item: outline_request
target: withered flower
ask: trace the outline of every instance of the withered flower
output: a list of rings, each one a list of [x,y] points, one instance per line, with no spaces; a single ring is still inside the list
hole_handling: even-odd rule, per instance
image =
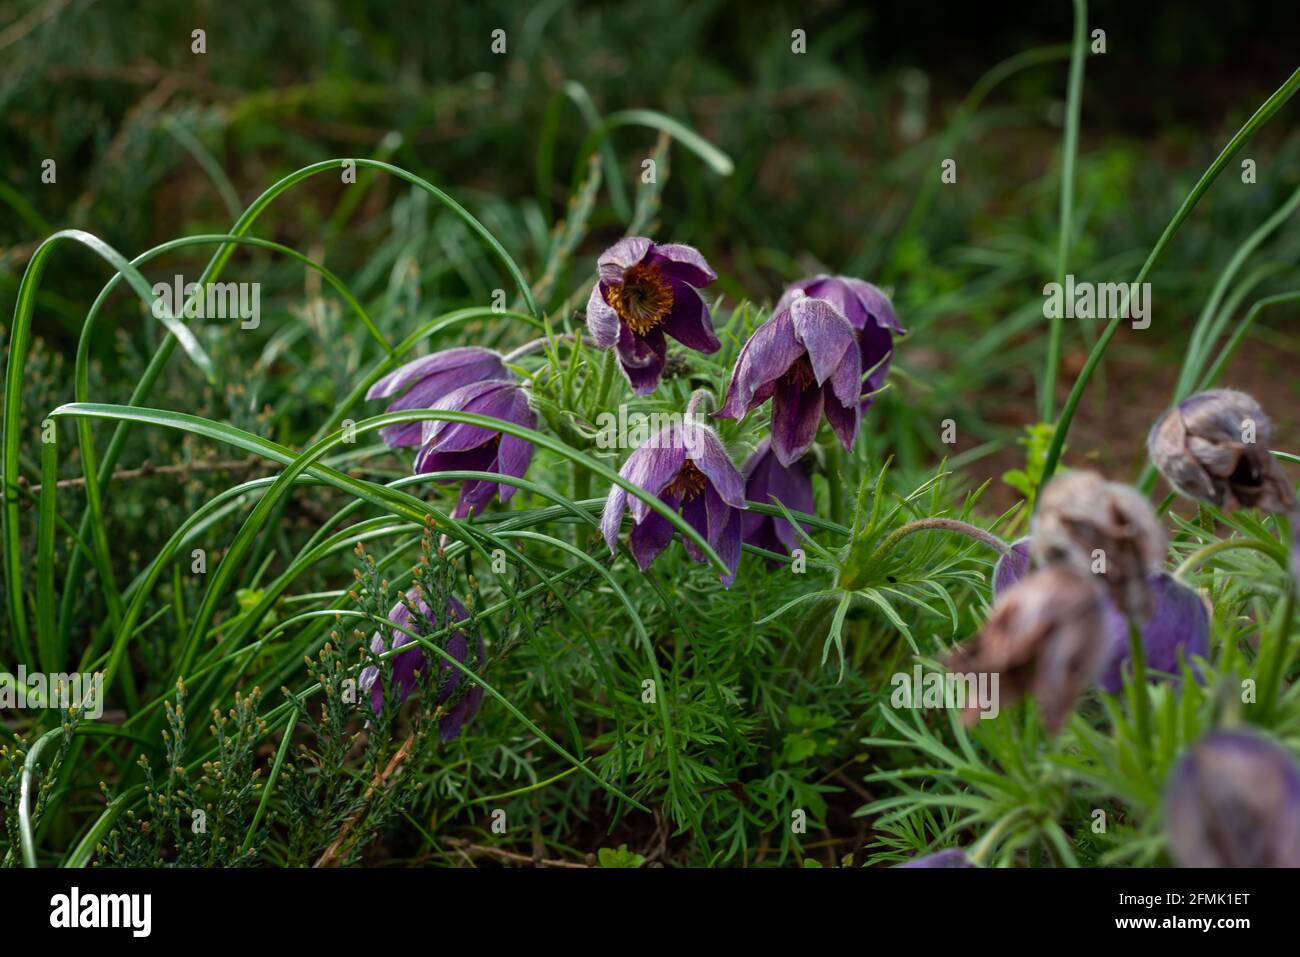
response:
[[[1290,513],[1295,507],[1295,490],[1268,449],[1272,436],[1272,423],[1254,398],[1240,391],[1220,389],[1195,394],[1158,418],[1148,437],[1148,450],[1153,463],[1175,490],[1190,498],[1229,508],[1256,507],[1269,512]]]
[[[1077,697],[1094,682],[1105,662],[1110,645],[1105,619],[1104,595],[1090,575],[1065,567],[1051,567],[1031,573],[999,599],[979,636],[972,642],[949,653],[943,664],[950,672],[997,675],[1001,707],[1033,693],[1048,732],[1054,734],[1061,728]],[[962,715],[967,724],[973,724],[981,710],[973,702]]]
[[[1092,471],[1073,471],[1055,478],[1041,492],[1033,525],[1031,550],[1036,561],[1044,566],[1065,565],[1085,574],[1097,575],[1116,605],[1127,615],[1144,621],[1152,606],[1147,576],[1160,569],[1166,552],[1166,538],[1149,502],[1133,488],[1108,481]]]

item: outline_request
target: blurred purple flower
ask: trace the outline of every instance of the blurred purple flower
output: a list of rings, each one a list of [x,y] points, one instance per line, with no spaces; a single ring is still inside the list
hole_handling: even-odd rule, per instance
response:
[[[366,394],[367,400],[387,398],[404,391],[403,395],[387,407],[387,411],[429,408],[453,391],[466,385],[484,380],[513,378],[506,368],[499,353],[489,349],[474,347],[460,347],[437,352],[405,364],[376,382]],[[421,445],[422,423],[418,421],[381,428],[380,435],[390,447]]]
[[[417,473],[459,470],[481,471],[521,477],[526,473],[534,452],[532,442],[487,427],[440,420],[422,422],[422,446],[413,465]],[[526,391],[518,384],[501,380],[488,380],[463,386],[444,396],[432,406],[436,410],[467,412],[501,420],[533,429],[537,423],[536,416],[530,407]],[[466,516],[471,509],[480,514],[495,494],[504,503],[514,495],[514,485],[483,480],[470,480],[463,485],[453,517],[458,519]]]
[[[665,333],[690,348],[709,354],[720,348],[707,305],[696,290],[716,281],[716,274],[696,248],[679,244],[658,245],[644,237],[625,237],[606,250],[597,260],[599,278],[589,297],[586,314],[588,328],[597,346],[603,349],[617,347],[619,361],[637,396],[655,391],[665,366],[667,350]]]
[[[1180,675],[1179,651],[1191,665],[1193,658],[1208,656],[1211,613],[1206,601],[1199,593],[1163,570],[1148,575],[1147,582],[1153,605],[1153,613],[1142,623],[1142,638],[1148,672],[1152,675]],[[1100,687],[1111,694],[1122,690],[1123,678],[1130,656],[1127,618],[1107,596],[1105,602],[1106,626],[1110,636],[1110,652],[1098,681]],[[995,566],[993,577],[994,596],[998,597],[1027,575],[1030,562],[1030,538],[1016,540]],[[1192,663],[1193,671],[1199,678],[1200,670]]]
[[[399,694],[399,702],[405,701],[414,690],[433,656],[418,645],[391,658],[393,670],[393,687]],[[441,719],[439,727],[442,742],[448,742],[459,735],[465,722],[477,714],[483,698],[483,687],[475,683]],[[426,619],[435,622],[435,616],[413,588],[390,610],[388,618],[396,626],[422,634],[407,603],[415,604]],[[476,673],[486,661],[486,647],[480,634],[475,661],[467,661],[468,641],[460,630],[453,632],[444,648],[454,658]],[[369,692],[372,708],[378,714],[383,708],[383,683],[379,679],[379,667],[371,665],[362,670],[358,685],[363,692]],[[438,659],[446,675],[437,697],[437,704],[445,704],[455,693],[463,678],[462,672],[444,660]],[[449,598],[446,624],[468,620],[468,612],[456,598]],[[371,638],[371,651],[377,655],[389,650],[381,633],[376,631]],[[391,648],[399,648],[413,641],[410,635],[394,629]]]
[[[893,349],[893,335],[905,332],[888,297],[877,287],[860,279],[822,274],[801,280],[787,287],[776,307],[776,313],[789,306],[800,291],[808,297],[829,301],[850,323],[856,331],[860,352],[860,366],[863,373],[870,372],[861,388],[861,395],[867,396],[879,390],[885,382]],[[865,413],[874,400],[864,397],[861,402],[861,412]]]
[[[770,440],[765,439],[743,465],[742,474],[745,480],[745,497],[751,502],[773,505],[778,501],[791,511],[814,514],[814,499],[810,472],[806,461],[802,460],[788,468],[782,465],[770,448]],[[784,518],[747,511],[742,517],[742,538],[744,542],[774,552],[791,552],[797,546],[798,538],[793,525]]]
[[[1208,734],[1184,755],[1170,775],[1166,800],[1166,828],[1172,856],[1180,866],[1197,868],[1300,867],[1300,769],[1291,753],[1273,741],[1246,731],[1222,730]]]
[[[671,424],[634,450],[620,471],[621,476],[660,499],[683,516],[711,546],[731,571],[721,579],[726,587],[733,583],[740,556],[742,511],[745,506],[744,482],[712,428],[688,420],[685,425]],[[617,485],[611,488],[601,519],[602,532],[611,550],[615,552],[624,512],[630,508],[633,524],[628,546],[643,572],[675,537],[674,525],[643,501]],[[705,562],[704,554],[688,539],[682,543],[693,560]]]
[[[907,861],[898,865],[897,868],[941,868],[945,869],[958,868],[974,868],[975,866],[967,857],[964,851],[960,849],[947,849]]]
[[[850,449],[857,437],[861,413],[859,405],[861,362],[853,328],[829,301],[796,295],[788,305],[759,327],[742,349],[734,369],[724,406],[714,415],[738,419],[772,397],[771,446],[782,466],[791,467],[813,444],[823,412],[845,449]]]

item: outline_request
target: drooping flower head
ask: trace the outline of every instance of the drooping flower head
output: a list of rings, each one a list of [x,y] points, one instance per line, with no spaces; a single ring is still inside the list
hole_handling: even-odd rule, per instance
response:
[[[713,353],[720,348],[707,305],[697,291],[718,278],[701,253],[689,246],[678,244],[659,245],[644,237],[626,237],[607,249],[597,260],[599,277],[589,299],[586,314],[587,326],[598,348],[617,348],[620,363],[637,395],[648,394],[656,389],[666,364],[667,348],[665,334],[702,353]]]
[[[943,664],[952,673],[998,674],[998,691],[1004,705],[1033,693],[1046,729],[1053,734],[1061,728],[1077,697],[1095,681],[1109,651],[1102,591],[1091,576],[1066,567],[1053,567],[1033,572],[1000,597],[976,640],[949,653]],[[962,716],[970,724],[979,718],[979,708],[973,701]]]
[[[469,384],[490,379],[510,380],[514,377],[506,368],[499,353],[489,349],[476,347],[458,347],[437,352],[405,364],[376,382],[366,394],[367,400],[383,399],[404,392],[399,398],[388,406],[387,411],[429,408],[453,391]],[[415,446],[421,443],[422,423],[418,421],[381,428],[380,434],[389,447]]]
[[[1162,569],[1149,575],[1147,585],[1152,601],[1152,612],[1141,624],[1141,634],[1148,674],[1151,679],[1180,673],[1180,655],[1196,669],[1193,659],[1208,656],[1212,613],[1207,600],[1199,593]],[[1131,656],[1127,618],[1108,596],[1104,599],[1106,624],[1109,637],[1109,654],[1097,682],[1104,691],[1117,694],[1121,689]],[[998,598],[1028,574],[1031,547],[1028,537],[1014,543],[995,565],[993,591]]]
[[[1222,389],[1196,393],[1157,419],[1148,437],[1148,450],[1153,463],[1175,490],[1190,498],[1230,508],[1255,507],[1274,513],[1290,513],[1296,506],[1293,487],[1268,449],[1272,436],[1272,422],[1252,397],[1240,391]]]
[[[723,407],[715,415],[737,419],[772,398],[771,447],[781,465],[790,467],[812,447],[823,412],[845,449],[851,448],[857,437],[861,414],[860,405],[861,356],[852,325],[829,301],[798,295],[756,330],[739,354]]]
[[[435,657],[417,643],[411,648],[392,657],[392,686],[399,696],[399,702],[405,701],[418,685],[420,675],[425,673]],[[424,634],[409,605],[416,605],[425,621],[438,622],[416,590],[412,589],[390,610],[388,618],[395,625],[391,648],[397,649],[413,642],[413,638],[399,628]],[[482,702],[483,692],[481,685],[474,684],[441,719],[439,728],[442,741],[447,742],[458,736],[465,722],[476,714]],[[480,633],[478,638],[476,656],[472,662],[467,659],[469,644],[464,634],[457,629],[443,647],[454,658],[476,673],[486,661],[486,646]],[[383,708],[383,685],[378,666],[364,668],[358,681],[362,692],[369,692],[372,707],[377,715]],[[463,672],[439,658],[444,677],[437,698],[437,704],[445,704],[456,692],[463,678]],[[445,619],[449,623],[466,621],[470,614],[456,598],[450,598]],[[371,638],[371,649],[376,655],[390,650],[381,632],[376,631]]]
[[[1096,473],[1079,470],[1056,477],[1042,490],[1034,520],[1031,546],[1035,559],[1042,565],[1062,564],[1098,576],[1119,608],[1140,621],[1150,613],[1150,597],[1147,587],[1147,578],[1161,567],[1166,550],[1165,535],[1148,500],[1131,487],[1107,481]]]
[[[635,449],[619,472],[622,477],[657,497],[689,522],[716,552],[730,570],[721,580],[728,587],[734,580],[741,549],[741,522],[745,501],[744,482],[715,433],[707,426],[689,419],[684,424],[672,423]],[[601,529],[610,549],[615,552],[624,512],[630,510],[633,525],[628,546],[642,571],[671,543],[675,533],[674,525],[639,498],[615,484],[611,489],[602,514]],[[695,561],[705,562],[705,556],[690,540],[682,539],[687,552]]]
[[[422,445],[415,461],[415,472],[420,473],[463,470],[488,472],[523,477],[535,452],[531,442],[487,427],[440,420],[429,420],[422,423]],[[434,409],[472,413],[509,422],[532,429],[537,425],[536,415],[529,406],[527,393],[519,384],[502,380],[488,380],[465,385],[444,396],[433,405]],[[513,485],[485,480],[470,480],[463,484],[453,518],[464,518],[472,509],[479,514],[496,494],[504,504],[516,492]]]
[[[751,502],[774,505],[779,502],[790,511],[814,514],[814,499],[810,472],[807,462],[802,460],[789,467],[782,465],[770,448],[770,440],[765,439],[743,465],[742,472],[745,482],[745,497]],[[744,542],[774,552],[792,552],[799,542],[793,525],[785,518],[746,511],[742,518],[742,538]]]
[[[872,284],[856,278],[823,274],[801,280],[787,287],[775,308],[778,312],[790,305],[799,293],[828,301],[850,322],[856,332],[859,345],[861,370],[867,375],[860,393],[865,397],[879,390],[886,380],[893,349],[893,335],[906,333],[888,297]],[[874,400],[869,397],[862,399],[861,410],[864,414]]]
[[[1184,755],[1170,776],[1166,801],[1166,830],[1173,859],[1181,866],[1223,868],[1256,867],[1300,867],[1300,768],[1291,754],[1280,745],[1254,733],[1236,730],[1219,730],[1207,735]]]

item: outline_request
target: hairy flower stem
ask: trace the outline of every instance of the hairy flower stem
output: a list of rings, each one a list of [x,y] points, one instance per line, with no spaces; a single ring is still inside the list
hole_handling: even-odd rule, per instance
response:
[[[513,363],[526,356],[543,350],[552,342],[573,342],[580,339],[583,344],[593,348],[595,344],[590,338],[567,333],[557,336],[552,340],[544,337],[529,341],[502,357],[502,361],[506,363]]]
[[[976,540],[1002,553],[1006,553],[1010,548],[1009,544],[997,536],[976,526],[958,520],[935,517],[914,520],[898,528],[885,538],[877,550],[877,554],[885,554],[903,538],[916,532],[931,530],[940,530],[958,533]]]
[[[711,406],[716,407],[716,399],[712,391],[706,388],[701,388],[694,391],[689,398],[686,409],[687,416],[694,416],[699,405],[707,400]]]
[[[1145,653],[1140,626],[1133,617],[1129,615],[1128,624],[1133,686],[1132,690],[1138,752],[1144,756],[1150,745],[1150,705],[1147,681]]]

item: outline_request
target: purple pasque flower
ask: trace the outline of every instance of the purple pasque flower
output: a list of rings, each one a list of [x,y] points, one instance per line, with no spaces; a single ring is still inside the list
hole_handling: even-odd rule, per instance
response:
[[[1148,671],[1152,674],[1176,675],[1180,673],[1180,653],[1190,663],[1194,657],[1207,657],[1209,649],[1211,612],[1205,597],[1163,570],[1147,576],[1147,587],[1151,595],[1152,611],[1141,624],[1142,640]],[[1113,694],[1122,690],[1124,673],[1131,656],[1127,618],[1107,595],[1105,602],[1105,616],[1110,645],[1108,656],[1097,682],[1102,689]],[[993,579],[994,597],[1000,596],[1029,573],[1031,548],[1029,537],[1016,540],[995,565]]]
[[[424,672],[433,656],[417,645],[391,658],[393,671],[392,685],[399,695],[399,703],[406,700],[418,685],[419,676]],[[475,683],[441,719],[439,727],[441,739],[445,743],[458,736],[465,722],[478,712],[483,698],[483,687]],[[423,635],[418,622],[414,622],[409,604],[417,605],[424,620],[436,622],[434,615],[415,589],[411,589],[389,612],[388,618],[394,625]],[[463,632],[456,630],[444,646],[450,656],[476,672],[486,661],[486,648],[481,633],[478,638],[475,660],[467,662],[468,642]],[[372,708],[378,714],[383,708],[383,689],[378,666],[371,665],[362,670],[358,684],[363,692],[369,691]],[[439,659],[445,676],[437,696],[437,704],[444,704],[455,694],[463,678],[462,672],[444,660]],[[447,624],[468,620],[470,614],[456,598],[449,598],[446,619]],[[389,650],[381,632],[376,631],[371,640],[371,651],[377,655]],[[394,628],[391,648],[396,649],[414,641],[410,635]]]
[[[442,420],[430,420],[422,423],[422,446],[413,465],[417,473],[462,470],[491,472],[518,477],[525,475],[535,449],[530,441],[486,427]],[[436,410],[467,412],[501,420],[534,429],[538,421],[529,404],[527,393],[520,384],[503,380],[487,380],[465,385],[444,396],[432,406]],[[516,492],[513,485],[483,480],[470,480],[463,485],[453,518],[464,518],[472,509],[479,514],[496,494],[504,504]]]
[[[787,307],[800,294],[828,301],[850,322],[856,332],[860,350],[860,360],[863,373],[871,372],[862,384],[861,393],[865,397],[879,390],[885,382],[893,349],[893,335],[906,333],[888,297],[875,285],[856,278],[823,274],[792,283],[778,301],[775,312]],[[864,414],[874,400],[869,397],[862,399],[861,410]]]
[[[770,439],[765,439],[743,465],[742,474],[745,480],[745,497],[751,502],[773,505],[779,502],[791,511],[812,514],[815,506],[810,471],[806,460],[801,460],[788,468],[780,463],[770,446]],[[771,551],[791,553],[797,545],[798,539],[794,526],[785,518],[746,511],[742,518],[742,541]]]
[[[1172,856],[1178,865],[1191,868],[1300,867],[1300,767],[1291,753],[1273,740],[1242,730],[1216,730],[1206,735],[1184,754],[1169,777],[1165,806],[1166,831]]]
[[[861,416],[860,401],[861,359],[852,325],[829,301],[797,295],[754,332],[737,359],[724,405],[715,415],[737,419],[772,398],[771,447],[781,465],[790,467],[812,447],[823,412],[845,449],[850,449],[856,440]]]
[[[645,395],[656,389],[666,363],[666,333],[688,347],[704,353],[715,353],[720,347],[707,305],[696,290],[715,282],[717,276],[702,255],[694,247],[678,244],[659,245],[644,237],[626,237],[604,251],[597,260],[599,277],[588,301],[586,316],[588,328],[599,349],[617,347],[620,364],[637,395]]]
[[[745,501],[744,480],[731,461],[713,429],[688,417],[683,424],[671,423],[632,452],[619,475],[653,495],[682,515],[716,552],[730,570],[721,580],[728,588],[734,579],[741,551],[741,522]],[[676,533],[673,525],[641,499],[616,485],[610,489],[601,520],[601,529],[611,552],[615,551],[625,509],[631,512],[633,525],[628,546],[643,572],[669,544]],[[689,539],[682,542],[692,559],[703,563],[704,555]]]
[[[512,374],[506,369],[501,355],[493,350],[477,347],[458,347],[433,353],[405,364],[377,381],[365,395],[368,401],[405,393],[387,407],[387,411],[428,408],[453,391],[471,383],[492,379],[513,379]],[[382,428],[379,433],[390,447],[421,445],[422,423],[417,421]]]

